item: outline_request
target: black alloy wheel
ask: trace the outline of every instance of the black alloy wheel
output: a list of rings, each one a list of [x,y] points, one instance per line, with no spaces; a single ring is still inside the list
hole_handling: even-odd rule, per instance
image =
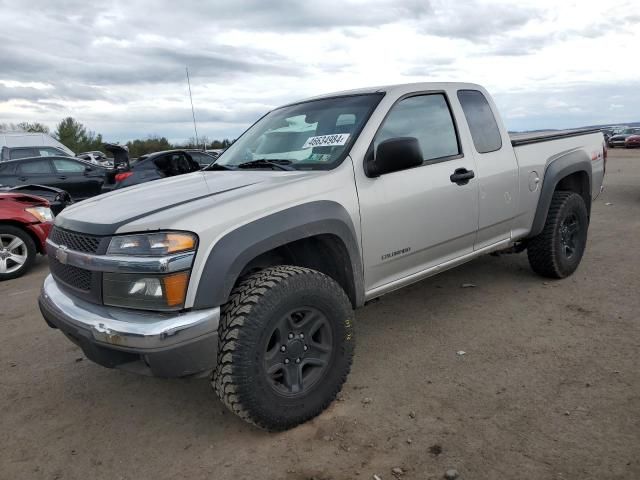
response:
[[[578,234],[580,230],[580,226],[578,218],[576,214],[572,213],[564,219],[560,227],[560,240],[562,252],[566,259],[571,259],[576,252],[578,241]]]
[[[312,306],[291,311],[279,319],[274,327],[269,339],[264,356],[264,369],[270,383],[276,392],[285,396],[304,394],[323,378],[330,363],[334,347],[332,328],[325,314]]]

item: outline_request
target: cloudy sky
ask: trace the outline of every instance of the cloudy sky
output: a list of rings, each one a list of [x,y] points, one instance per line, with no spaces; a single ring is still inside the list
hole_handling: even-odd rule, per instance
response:
[[[635,1],[618,0],[594,1],[533,0],[503,1],[392,0],[312,1],[293,0],[173,1],[0,0],[0,122],[39,121],[52,126],[69,114],[113,142],[159,134],[178,142],[194,135],[184,68],[189,67],[199,132],[211,138],[235,137],[258,117],[276,105],[313,95],[359,87],[422,81],[467,81],[484,84],[493,95],[510,130],[572,127],[590,124],[640,121],[640,12]]]

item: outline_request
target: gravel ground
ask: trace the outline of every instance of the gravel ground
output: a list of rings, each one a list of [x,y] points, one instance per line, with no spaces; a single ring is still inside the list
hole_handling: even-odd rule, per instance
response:
[[[639,354],[640,261],[636,243],[640,237],[640,151],[612,150],[603,194],[595,202],[586,255],[577,273],[563,281],[546,281],[530,272],[525,255],[488,256],[388,296],[356,313],[357,346],[354,367],[340,399],[315,420],[286,433],[270,434],[254,429],[226,411],[204,379],[168,380],[141,377],[93,365],[61,333],[47,328],[38,311],[35,298],[48,268],[44,259],[24,278],[0,284],[0,412],[0,479],[224,479],[228,478],[337,479],[371,478],[440,479],[448,469],[456,469],[462,479],[640,479],[640,393]],[[460,288],[463,283],[476,284],[475,288]]]

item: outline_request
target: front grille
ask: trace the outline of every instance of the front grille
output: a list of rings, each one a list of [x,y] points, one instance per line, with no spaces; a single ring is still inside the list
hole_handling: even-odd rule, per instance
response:
[[[92,272],[78,267],[63,264],[53,257],[50,257],[50,269],[54,277],[64,283],[74,288],[87,292],[91,291],[92,281]]]
[[[102,239],[101,237],[73,232],[62,229],[58,227],[54,227],[50,235],[51,240],[58,245],[63,245],[69,248],[69,249],[85,253],[97,253]]]

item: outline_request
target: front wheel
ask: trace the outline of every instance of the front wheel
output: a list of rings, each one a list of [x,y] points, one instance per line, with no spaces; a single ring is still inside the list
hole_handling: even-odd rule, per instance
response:
[[[249,275],[235,287],[228,301],[223,307],[220,325],[217,364],[212,377],[212,385],[220,399],[231,411],[247,421],[265,429],[275,431],[291,428],[320,414],[336,397],[347,377],[352,361],[354,345],[352,307],[343,289],[331,278],[314,270],[292,266],[276,266]]]
[[[33,240],[28,233],[21,229],[10,225],[0,225],[0,281],[16,278],[24,274],[32,267],[36,254],[36,248]]]
[[[588,216],[586,206],[582,197],[578,193],[563,191],[554,192],[543,231],[529,242],[527,248],[528,260],[533,270],[543,276],[553,278],[564,278],[572,274],[577,268],[582,258],[586,245],[588,225]]]

